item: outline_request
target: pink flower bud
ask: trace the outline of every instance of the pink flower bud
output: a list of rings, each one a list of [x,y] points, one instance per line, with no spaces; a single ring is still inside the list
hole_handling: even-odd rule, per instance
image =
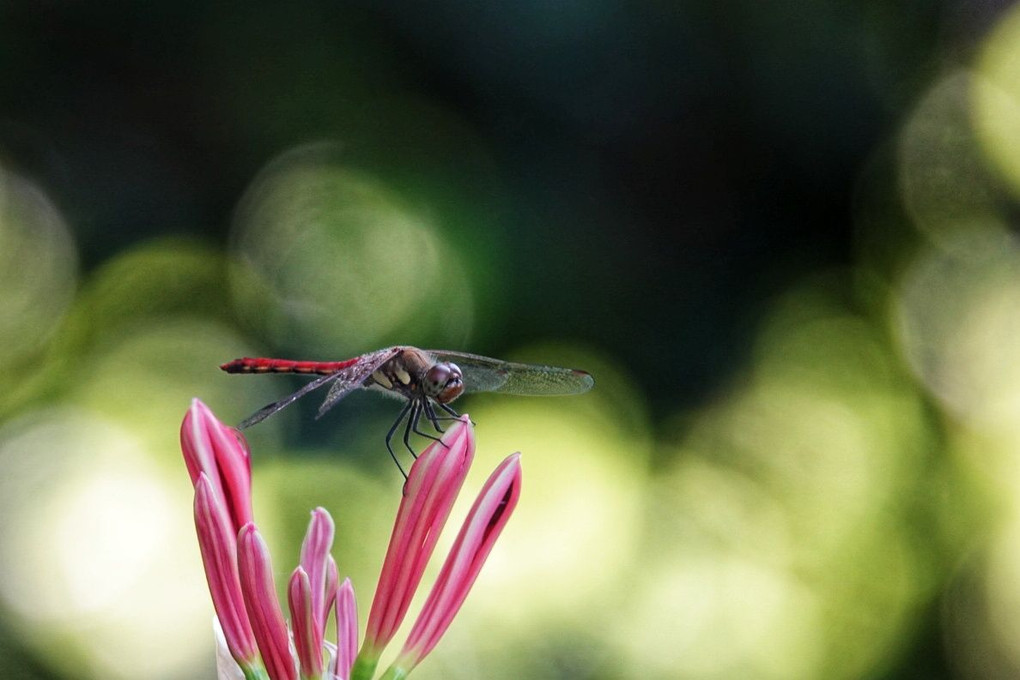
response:
[[[290,655],[289,638],[285,621],[277,598],[268,548],[253,523],[248,523],[242,527],[237,539],[238,549],[237,557],[241,588],[248,616],[267,672],[272,680],[296,680],[296,671],[294,661]]]
[[[349,579],[345,579],[337,591],[335,607],[335,615],[337,627],[337,648],[333,673],[340,680],[349,680],[358,646],[358,620],[355,593],[352,585]]]
[[[212,599],[230,653],[241,667],[249,667],[258,662],[254,636],[244,604],[235,557],[236,551],[236,539],[226,512],[214,495],[210,481],[204,472],[200,472],[195,483],[194,514],[200,549]]]
[[[368,665],[375,660],[396,632],[402,621],[472,461],[475,445],[473,429],[465,414],[443,436],[441,442],[432,442],[412,465],[382,568],[368,623],[365,642],[358,662]]]
[[[466,598],[495,542],[502,531],[519,500],[522,477],[519,453],[515,453],[503,461],[488,479],[468,515],[442,568],[435,584],[407,640],[396,665],[409,672],[433,649],[447,629]]]
[[[322,656],[322,633],[316,634],[317,626],[313,612],[312,590],[308,575],[300,565],[293,571],[288,588],[288,600],[291,616],[291,626],[302,677],[321,677],[324,667]]]
[[[214,495],[229,514],[235,535],[242,525],[252,521],[250,456],[247,444],[240,432],[219,422],[207,406],[198,399],[194,399],[183,421],[180,434],[182,451],[193,485],[197,481],[199,474],[204,472],[208,478]]]
[[[335,593],[336,579],[329,587],[330,575],[329,565],[332,560],[329,553],[332,547],[335,530],[334,522],[328,512],[321,507],[311,512],[311,519],[302,545],[300,563],[309,578],[313,618],[319,631],[319,644],[321,644],[322,631]]]

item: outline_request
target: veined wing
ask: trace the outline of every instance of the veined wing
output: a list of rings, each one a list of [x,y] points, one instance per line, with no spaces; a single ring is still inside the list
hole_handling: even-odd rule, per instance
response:
[[[297,391],[280,400],[267,405],[250,416],[240,423],[239,429],[245,429],[260,422],[270,416],[288,406],[305,394],[339,378],[339,373],[333,373],[319,377],[303,386]]]
[[[546,396],[579,394],[590,390],[594,384],[592,376],[585,371],[549,366],[508,362],[478,355],[440,350],[430,350],[429,353],[439,361],[451,361],[461,368],[466,392],[495,392],[529,396]]]
[[[396,346],[369,353],[361,356],[358,361],[350,366],[338,371],[339,377],[331,386],[327,395],[320,407],[316,419],[320,417],[353,390],[359,387],[378,369],[384,364],[402,351],[403,347]]]
[[[331,387],[318,413],[319,417],[354,389],[359,388],[371,374],[400,351],[401,347],[393,347],[363,355],[336,372],[321,376],[309,382],[293,393],[280,400],[267,405],[247,418],[238,426],[241,430],[258,423],[293,403],[302,396],[331,382]]]

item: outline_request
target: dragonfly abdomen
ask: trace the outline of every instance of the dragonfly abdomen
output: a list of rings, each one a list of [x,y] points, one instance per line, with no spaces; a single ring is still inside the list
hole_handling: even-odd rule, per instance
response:
[[[326,375],[334,373],[355,363],[357,359],[329,362],[305,361],[265,358],[253,358],[246,357],[230,361],[219,366],[224,372],[236,374],[267,373],[290,373]]]

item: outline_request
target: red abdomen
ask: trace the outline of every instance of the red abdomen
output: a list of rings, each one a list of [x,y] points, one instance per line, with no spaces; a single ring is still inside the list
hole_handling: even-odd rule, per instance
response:
[[[355,363],[357,359],[329,362],[304,361],[266,358],[254,358],[244,357],[222,364],[219,368],[228,373],[242,374],[253,373],[293,373],[326,375],[334,373]]]

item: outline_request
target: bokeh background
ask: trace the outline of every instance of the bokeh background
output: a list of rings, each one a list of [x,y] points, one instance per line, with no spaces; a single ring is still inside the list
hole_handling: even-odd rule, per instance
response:
[[[1020,676],[1020,192],[1020,8],[1005,0],[750,2],[358,2],[136,3],[10,2],[0,5],[0,666],[9,678],[212,678],[211,610],[192,527],[191,490],[177,444],[179,421],[195,395],[231,423],[301,384],[284,376],[225,376],[216,366],[242,354],[337,360],[396,343],[588,368],[597,388],[581,398],[533,399],[483,394],[457,403],[478,422],[479,451],[468,492],[510,451],[523,450],[526,486],[520,507],[450,633],[415,675],[426,678],[1007,678]],[[315,396],[251,430],[257,519],[271,543],[281,583],[294,564],[309,510],[325,505],[339,525],[335,557],[367,611],[402,481],[381,444],[397,403],[359,393],[317,422]]]

